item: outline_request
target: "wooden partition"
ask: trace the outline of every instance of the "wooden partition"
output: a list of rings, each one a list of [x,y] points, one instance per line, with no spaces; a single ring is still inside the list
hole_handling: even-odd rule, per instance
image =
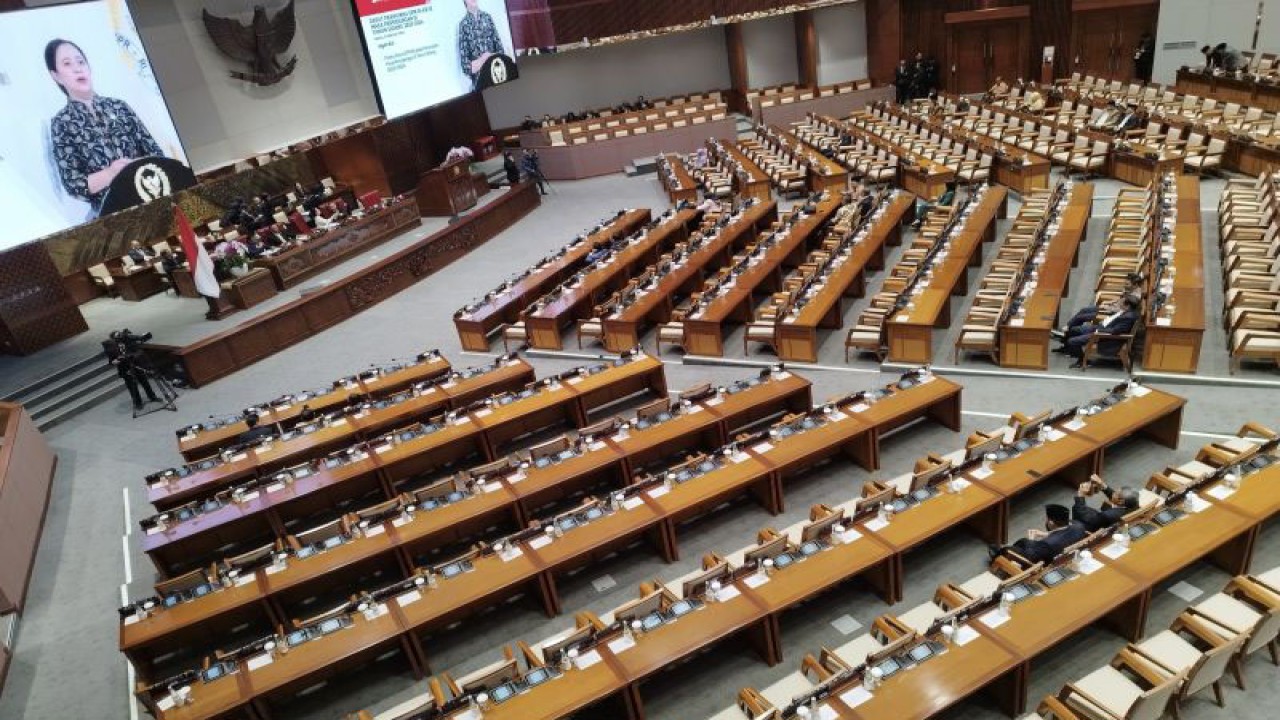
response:
[[[0,532],[0,614],[22,611],[47,508],[57,458],[24,408],[17,404],[0,403]]]

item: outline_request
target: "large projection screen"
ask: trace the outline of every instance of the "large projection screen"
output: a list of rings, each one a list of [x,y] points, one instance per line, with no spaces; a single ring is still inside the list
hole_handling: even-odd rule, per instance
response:
[[[98,0],[57,6],[0,13],[0,37],[5,38],[0,56],[0,196],[5,226],[0,232],[0,248],[11,247],[97,218],[110,181],[128,162],[144,157],[166,157],[184,164],[188,162],[125,0]]]
[[[362,40],[382,113],[389,118],[403,116],[515,77],[511,32],[504,0],[353,0]],[[491,73],[491,63],[487,62],[492,56],[500,56],[511,64],[497,73]]]

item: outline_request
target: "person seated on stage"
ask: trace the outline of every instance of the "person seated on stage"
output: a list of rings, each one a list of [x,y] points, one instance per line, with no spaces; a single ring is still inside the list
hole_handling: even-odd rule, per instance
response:
[[[304,404],[297,417],[297,423],[306,423],[318,417],[319,415],[315,410],[308,405]]]
[[[639,95],[635,104],[636,110],[647,110],[652,108],[653,104],[646,99],[644,95]]]
[[[956,181],[950,181],[945,184],[944,190],[933,203],[917,198],[915,209],[915,219],[911,225],[913,229],[919,230],[930,209],[937,207],[950,207],[956,202],[957,186]]]
[[[260,258],[267,254],[269,248],[263,239],[256,232],[245,238],[246,256],[251,259],[255,259]]]
[[[1127,514],[1139,508],[1139,491],[1129,486],[1122,486],[1118,488],[1110,488],[1100,476],[1093,474],[1090,479],[1079,486],[1072,506],[1072,518],[1084,526],[1086,531],[1091,532],[1112,526],[1120,522]],[[1101,492],[1104,500],[1099,508],[1090,507],[1087,502],[1088,498]]]
[[[135,240],[130,242],[130,249],[125,255],[133,264],[139,267],[144,267],[151,264],[155,261],[156,255],[153,249],[144,246],[140,241]]]
[[[173,278],[173,272],[180,268],[185,264],[185,260],[179,255],[167,249],[161,251],[159,258],[160,258],[161,270],[169,282],[170,286],[176,288]]]
[[[1124,310],[1124,297],[1130,294],[1140,298],[1143,291],[1143,274],[1134,272],[1126,274],[1125,281],[1125,286],[1121,294],[1114,299],[1101,305],[1092,305],[1082,308],[1072,316],[1061,330],[1052,330],[1051,335],[1060,340],[1065,340],[1066,336],[1079,334],[1079,328],[1087,324],[1095,322],[1100,316],[1107,316]]]
[[[1044,111],[1046,105],[1046,101],[1044,96],[1034,81],[1028,83],[1019,108],[1025,112],[1040,113]]]
[[[1135,295],[1125,295],[1122,300],[1123,310],[1111,314],[1095,323],[1088,323],[1078,328],[1075,334],[1065,336],[1063,347],[1056,349],[1073,357],[1076,361],[1069,367],[1076,368],[1082,367],[1084,349],[1090,337],[1096,334],[1109,335],[1123,335],[1131,332],[1139,319],[1140,302]],[[1113,343],[1104,341],[1101,348],[1104,353],[1114,349]]]
[[[521,130],[526,131],[536,130],[538,127],[538,123],[533,119],[531,115],[526,115],[521,124]]]
[[[244,419],[248,429],[240,434],[237,438],[237,444],[243,446],[253,444],[264,439],[275,437],[276,433],[271,426],[259,426],[260,416],[254,413],[249,413]]]
[[[555,125],[556,123],[555,121],[549,113],[546,113],[542,119],[541,122],[542,127],[549,127]]]
[[[1071,519],[1071,512],[1067,507],[1059,504],[1050,504],[1045,506],[1045,529],[1032,528],[1027,530],[1027,537],[1020,539],[1008,546],[990,546],[990,553],[992,557],[1011,550],[1018,555],[1033,563],[1048,562],[1054,559],[1068,547],[1087,536],[1084,525]]]

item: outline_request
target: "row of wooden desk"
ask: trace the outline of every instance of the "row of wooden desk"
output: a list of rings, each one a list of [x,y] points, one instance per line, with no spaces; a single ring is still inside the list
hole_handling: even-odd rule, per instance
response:
[[[743,152],[737,141],[724,141],[717,139],[708,139],[707,144],[710,154],[726,166],[735,170],[735,191],[739,197],[750,197],[762,202],[769,202],[772,198],[770,179],[758,165]]]
[[[788,129],[774,125],[768,127],[769,133],[778,138],[797,152],[809,168],[809,187],[812,192],[830,191],[834,193],[843,190],[848,180],[848,170],[841,164],[825,156],[815,148],[803,142]]]
[[[1258,533],[1280,510],[1279,464],[1244,475],[1238,489],[1230,490],[1216,476],[1197,489],[1196,508],[1152,534],[1134,541],[1124,550],[1105,538],[1093,546],[1093,566],[1070,581],[1018,602],[1006,618],[997,608],[982,612],[965,624],[972,632],[970,641],[949,646],[946,652],[889,679],[869,694],[861,690],[858,678],[833,686],[825,705],[835,712],[827,716],[857,720],[892,716],[909,720],[933,717],[982,690],[987,690],[1012,717],[1026,710],[1032,665],[1083,628],[1101,622],[1132,642],[1143,638],[1154,591],[1189,565],[1207,559],[1234,576],[1248,571]]]
[[[880,134],[868,125],[869,113],[852,114],[848,120],[837,120],[828,116],[816,116],[811,120],[834,133],[848,134],[852,137],[861,139],[899,158],[897,185],[920,198],[935,199],[943,193],[947,184],[956,181],[956,171],[948,166],[933,161]]]
[[[777,220],[777,205],[774,200],[763,201],[751,201],[721,224],[706,224],[695,233],[699,239],[698,247],[687,246],[666,272],[656,273],[650,283],[637,289],[635,296],[620,306],[606,308],[606,314],[600,318],[604,332],[604,345],[609,351],[617,352],[636,347],[645,328],[670,320],[680,298],[699,290],[707,274],[729,263],[734,254],[754,241],[758,233]]]
[[[1178,93],[1212,97],[1222,102],[1232,102],[1247,106],[1259,107],[1270,112],[1280,112],[1280,84],[1273,82],[1260,82],[1243,77],[1235,77],[1228,75],[1215,75],[1185,66],[1177,70],[1175,87]]]
[[[521,459],[512,455],[504,468],[477,478],[483,489],[459,501],[382,523],[383,532],[369,532],[340,546],[304,559],[291,558],[283,569],[257,569],[248,581],[158,612],[145,619],[121,624],[120,648],[142,673],[155,657],[180,647],[194,633],[216,632],[242,619],[240,610],[259,604],[257,615],[282,622],[291,599],[321,583],[332,583],[349,570],[378,559],[395,559],[401,567],[413,567],[418,554],[509,519],[511,525],[522,527],[549,503],[602,482],[622,488],[639,475],[642,467],[689,450],[709,450],[721,446],[740,429],[782,412],[803,412],[811,406],[810,382],[789,372],[786,377],[769,377],[757,384],[729,388],[733,391],[703,399],[666,422],[647,428],[633,427],[624,432],[615,429],[571,443],[576,455],[544,466],[520,467]]]
[[[1077,262],[1080,244],[1087,239],[1087,227],[1092,208],[1093,184],[1081,184],[1071,186],[1063,209],[1057,219],[1057,230],[1043,251],[1043,259],[1033,266],[1036,286],[1022,299],[1022,317],[1006,316],[999,328],[999,366],[1043,370],[1048,368],[1051,331],[1057,326],[1062,300],[1069,292],[1070,272]]]
[[[994,238],[996,220],[1006,206],[1007,190],[1000,186],[987,186],[979,199],[969,201],[974,204],[961,229],[946,240],[950,244],[946,257],[932,266],[930,277],[917,280],[924,283],[906,306],[886,319],[889,361],[925,364],[932,362],[933,354],[932,330],[936,327],[945,328],[950,326],[950,298],[954,295],[966,295],[968,286],[967,278],[968,268],[980,265],[983,244]]]
[[[843,326],[843,297],[862,297],[865,293],[865,275],[867,270],[877,271],[884,268],[884,249],[886,245],[895,246],[901,243],[901,225],[906,213],[914,207],[915,196],[905,191],[894,191],[892,195],[870,220],[865,235],[855,242],[846,254],[840,253],[829,261],[835,266],[820,287],[797,313],[783,318],[775,326],[776,351],[780,359],[792,361],[817,362],[820,329],[837,329]]]
[[[579,562],[583,554],[664,523],[658,542],[663,546],[674,533],[676,523],[710,505],[718,504],[726,492],[740,493],[756,484],[779,485],[783,479],[833,454],[849,453],[869,468],[877,466],[879,435],[921,416],[933,417],[953,428],[958,428],[960,387],[947,381],[929,377],[904,389],[896,388],[870,406],[853,401],[842,409],[850,413],[803,434],[755,443],[723,452],[719,469],[674,487],[654,486],[638,496],[641,504],[626,504],[606,521],[585,525],[580,536],[574,529],[549,544],[527,540],[516,552],[476,558],[476,568],[453,578],[439,580],[437,587],[409,592],[386,604],[381,615],[369,620],[359,613],[351,614],[352,625],[331,638],[316,640],[271,658],[267,663],[245,661],[228,677],[198,684],[192,704],[163,708],[148,699],[160,718],[232,716],[273,696],[311,684],[353,661],[364,660],[395,647],[403,648],[416,671],[427,667],[418,632],[429,625],[454,618],[476,603],[490,603],[537,578],[551,609],[558,606],[548,575]],[[417,602],[424,595],[429,598],[456,591],[455,602]],[[779,373],[774,380],[791,381],[790,373]],[[770,502],[775,492],[767,491]]]
[[[1168,221],[1171,238],[1163,241],[1158,236],[1152,240],[1156,248],[1146,275],[1151,280],[1162,279],[1149,293],[1166,293],[1165,306],[1159,313],[1153,305],[1149,308],[1143,348],[1143,368],[1151,371],[1192,373],[1196,372],[1205,326],[1205,288],[1199,179],[1193,176],[1173,175],[1156,182],[1171,182],[1172,186],[1166,195],[1176,195],[1175,218],[1165,211],[1157,210],[1157,225]],[[1162,274],[1157,275],[1157,264],[1167,262]]]
[[[698,187],[683,159],[678,153],[664,153],[658,157],[658,174],[663,187],[667,194],[670,203],[674,205],[683,201],[698,203]]]
[[[664,398],[667,391],[662,363],[646,355],[637,355],[589,375],[570,370],[559,382],[542,381],[534,394],[502,405],[475,407],[434,424],[405,427],[367,443],[361,443],[285,471],[244,483],[216,498],[192,502],[143,521],[142,547],[163,576],[194,568],[211,555],[229,555],[231,547],[257,547],[262,538],[285,535],[303,518],[324,514],[360,498],[388,499],[398,496],[397,485],[475,455],[491,461],[498,457],[497,448],[528,432],[567,420],[574,427],[586,426],[588,411],[644,390]],[[190,491],[189,483],[226,484],[225,474],[252,470],[233,466],[219,466],[222,475],[178,479],[178,489]]]
[[[756,574],[739,575],[721,594],[721,599],[675,622],[636,636],[634,644],[610,639],[617,631],[605,631],[603,641],[582,653],[565,676],[486,709],[485,718],[551,719],[568,717],[611,697],[620,697],[630,718],[643,718],[642,682],[732,636],[746,635],[763,658],[772,665],[782,660],[779,619],[785,612],[855,577],[864,577],[891,602],[900,598],[901,558],[914,547],[960,523],[978,524],[984,537],[1004,537],[998,513],[1013,494],[1066,468],[1100,462],[1105,446],[1136,432],[1153,434],[1162,442],[1176,442],[1183,400],[1163,393],[1146,390],[1087,418],[1083,428],[1060,430],[1061,436],[999,463],[991,473],[967,472],[965,488],[937,495],[884,524],[870,519],[852,522],[846,539],[784,569],[778,569],[763,583]],[[944,687],[938,692],[916,684],[898,703],[878,704],[878,714],[850,714],[846,717],[926,717],[955,702],[943,696],[954,687],[967,694],[976,690],[972,677],[989,666],[984,662],[973,668],[950,665],[933,680]],[[991,643],[996,658],[1012,657],[1000,644]],[[1028,467],[1047,463],[1046,472],[1028,471]],[[916,387],[940,390],[935,381]],[[874,412],[885,399],[862,412]],[[848,510],[852,502],[835,507]],[[983,642],[973,647],[987,649]]]
[[[827,191],[810,215],[798,214],[799,208],[793,209],[790,224],[781,230],[785,235],[769,246],[750,250],[747,257],[735,258],[734,267],[742,271],[723,280],[714,287],[714,296],[701,306],[694,309],[684,320],[684,347],[691,355],[723,356],[724,323],[732,321],[742,323],[751,322],[754,312],[754,297],[757,292],[773,292],[782,288],[783,267],[799,265],[819,236],[819,231],[842,205],[842,197],[839,191]]]
[[[595,230],[565,247],[556,255],[545,260],[513,282],[507,283],[489,294],[477,305],[457,311],[453,320],[464,350],[485,352],[489,350],[488,334],[502,324],[517,322],[520,314],[526,307],[577,271],[596,243],[630,235],[652,218],[649,209],[634,209],[620,212],[613,218],[602,222]]]
[[[261,403],[253,407],[262,424],[290,428],[295,424],[304,407],[315,413],[323,414],[344,407],[357,397],[379,397],[402,390],[415,384],[435,379],[450,373],[452,366],[438,351],[433,350],[419,355],[413,362],[398,368],[377,369],[373,374],[362,373],[335,381],[331,387],[289,394],[275,400]],[[239,436],[249,429],[241,416],[226,422],[200,423],[177,430],[178,451],[188,461],[208,456],[236,443]]]
[[[320,456],[333,449],[372,439],[387,429],[439,414],[446,410],[462,408],[481,398],[521,388],[534,381],[534,369],[525,359],[509,356],[467,377],[446,376],[406,397],[391,396],[400,401],[382,408],[363,409],[325,425],[315,421],[313,430],[284,440],[276,440],[231,454],[209,457],[186,466],[156,473],[148,478],[148,501],[158,509],[165,510],[200,497],[207,497],[232,484],[248,478],[263,476],[291,464]],[[327,401],[365,386],[358,380],[352,388],[343,387],[324,396]],[[296,417],[296,407],[282,408],[281,415]],[[267,414],[260,421],[264,426],[273,420]]]
[[[656,225],[642,231],[643,235],[631,239],[626,246],[555,288],[521,314],[530,346],[538,349],[559,350],[563,348],[561,331],[575,321],[593,316],[596,306],[656,262],[675,245],[686,240],[701,216],[701,212],[690,207],[673,212],[668,211],[658,218]]]

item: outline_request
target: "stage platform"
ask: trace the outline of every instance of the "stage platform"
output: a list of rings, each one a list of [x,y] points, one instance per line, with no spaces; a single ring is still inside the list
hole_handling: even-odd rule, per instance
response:
[[[510,190],[503,188],[479,197],[477,206],[450,222],[450,218],[423,218],[420,225],[334,266],[301,284],[247,309],[218,320],[205,319],[208,306],[204,299],[177,297],[171,293],[156,295],[139,302],[129,302],[114,298],[99,298],[79,306],[90,330],[29,356],[0,356],[0,397],[4,397],[102,352],[101,343],[111,331],[126,328],[136,333],[153,333],[153,344],[179,348],[193,346],[230,333],[283,310],[307,296],[319,295],[331,286],[344,283],[400,253],[408,251],[435,235],[446,235],[451,225],[468,226],[498,207],[510,205]]]

